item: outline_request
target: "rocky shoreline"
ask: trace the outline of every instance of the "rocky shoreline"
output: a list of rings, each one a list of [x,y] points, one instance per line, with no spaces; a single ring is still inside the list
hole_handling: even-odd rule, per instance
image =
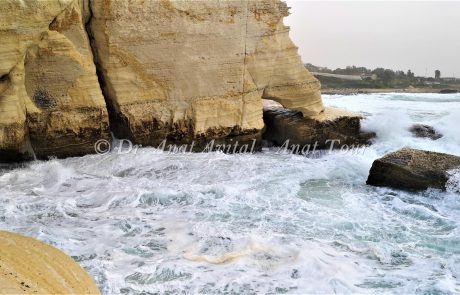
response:
[[[175,145],[193,144],[189,151],[204,151],[212,141],[211,151],[230,146],[225,152],[234,153],[246,147],[252,151],[260,151],[264,142],[280,147],[285,145],[296,153],[319,149],[329,149],[371,144],[375,134],[361,131],[361,116],[344,110],[324,107],[321,97],[320,84],[304,67],[282,19],[289,14],[287,5],[278,0],[193,2],[189,1],[152,1],[132,2],[129,9],[123,1],[69,0],[45,0],[41,1],[0,2],[0,24],[3,34],[0,62],[0,163],[81,156],[96,153],[95,145],[99,140],[111,141],[113,136],[143,146],[157,146],[166,140]],[[0,293],[79,294],[100,294],[95,283],[80,266],[62,252],[37,240],[6,232],[0,232]],[[407,190],[446,189],[449,171],[460,167],[460,157],[410,149],[402,149],[375,161],[366,184]],[[440,92],[434,89],[411,88],[407,89],[322,89],[323,94],[349,94],[398,92],[405,93]],[[411,129],[414,135],[438,140],[442,136],[429,126],[419,125]]]
[[[292,140],[304,143],[337,139],[350,144],[362,142],[359,119],[356,115],[324,108],[321,98],[320,83],[303,65],[283,20],[289,14],[287,6],[280,0],[247,1],[217,5],[216,2],[187,4],[171,1],[154,1],[144,5],[133,3],[131,9],[115,1],[45,0],[36,5],[27,4],[1,3],[6,9],[0,10],[0,24],[5,30],[4,47],[10,54],[0,55],[0,162],[15,162],[33,159],[62,158],[96,153],[94,144],[100,140],[110,141],[112,136],[143,146],[157,146],[165,140],[178,145],[196,143],[196,149],[201,150],[213,141],[220,145],[236,143],[251,144],[255,139],[258,150],[262,145],[262,139],[276,141],[293,136]],[[435,89],[408,88],[404,89],[322,89],[323,94],[342,94],[392,92],[427,92]],[[262,99],[277,101],[284,109],[283,113],[263,110]],[[37,16],[18,24],[14,19],[21,14]],[[300,130],[281,135],[279,130],[287,127]]]

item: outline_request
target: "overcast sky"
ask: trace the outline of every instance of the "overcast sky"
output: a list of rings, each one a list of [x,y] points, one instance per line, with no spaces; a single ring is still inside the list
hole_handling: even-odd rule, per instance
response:
[[[404,2],[388,1],[323,1],[287,0],[292,15],[285,19],[285,24],[291,27],[290,35],[298,47],[304,63],[308,62],[320,66],[326,66],[332,69],[349,65],[363,66],[374,68],[379,66],[396,70],[412,70],[418,75],[434,76],[434,70],[439,69],[444,77],[455,75],[460,78],[460,1],[443,2],[435,1],[430,2],[408,1]]]

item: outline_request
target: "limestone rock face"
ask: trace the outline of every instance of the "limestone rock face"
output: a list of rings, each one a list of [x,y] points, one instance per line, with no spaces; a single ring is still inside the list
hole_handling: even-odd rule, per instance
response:
[[[373,164],[366,184],[377,186],[386,186],[400,189],[411,190],[425,190],[429,188],[446,189],[446,185],[449,180],[449,171],[460,167],[460,157],[451,155],[426,151],[405,148],[389,154],[380,159],[377,159]]]
[[[31,238],[7,232],[0,231],[0,294],[101,294],[93,281],[87,273],[71,258],[55,248]]]
[[[260,139],[264,124],[262,116],[262,98],[270,98],[307,116],[315,116],[323,110],[319,82],[305,69],[283,23],[283,18],[288,15],[288,7],[281,0],[200,0],[196,1],[168,0],[40,0],[36,1],[4,0],[0,2],[0,36],[2,43],[0,50],[0,162],[29,158],[34,152],[39,158],[76,156],[94,152],[94,143],[99,139],[109,139],[109,128],[119,137],[130,139],[136,144],[155,145],[166,139],[175,143],[204,142],[213,138],[223,142],[230,141]]]
[[[0,52],[0,161],[15,160],[26,157],[32,147],[38,157],[55,156],[61,157],[86,154],[92,151],[95,140],[108,137],[108,114],[98,81],[91,51],[85,29],[80,0],[49,0],[31,1],[3,0],[0,4],[0,37],[2,41]]]
[[[253,135],[258,138],[263,125],[261,97],[268,97],[281,103],[285,106],[302,112],[306,115],[315,115],[323,110],[320,94],[320,84],[304,67],[288,34],[289,29],[283,25],[283,18],[289,14],[285,4],[278,0],[238,1],[139,1],[126,1],[122,0],[100,1],[91,0],[92,17],[89,26],[98,67],[104,82],[103,87],[111,114],[112,127],[118,136],[133,139],[136,143],[155,144],[166,138],[176,141],[189,141],[196,138],[223,138]]]

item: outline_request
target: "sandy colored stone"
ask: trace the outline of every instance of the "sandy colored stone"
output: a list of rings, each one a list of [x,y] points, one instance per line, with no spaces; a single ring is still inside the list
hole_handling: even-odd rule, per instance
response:
[[[97,61],[104,80],[104,90],[114,116],[114,130],[122,137],[128,137],[139,143],[150,144],[169,138],[187,141],[197,137],[215,138],[247,134],[257,134],[263,127],[261,97],[269,97],[280,102],[285,106],[302,112],[306,115],[316,115],[323,110],[320,94],[320,84],[303,66],[295,46],[289,38],[289,30],[283,23],[283,17],[288,16],[288,9],[283,2],[276,0],[244,1],[125,1],[121,0],[101,1],[91,0],[92,15],[90,24]]]
[[[0,160],[14,160],[15,156],[19,158],[34,151],[38,157],[82,155],[93,151],[93,142],[100,138],[108,138],[108,114],[99,84],[87,35],[84,27],[81,0],[49,0],[31,1],[3,0],[0,4],[0,36],[2,43],[0,50]]]
[[[9,232],[0,231],[0,294],[100,294],[100,293],[94,282],[88,274],[71,258],[59,250],[34,239]]]
[[[3,0],[0,4],[0,36],[2,43],[0,50],[0,161],[21,160],[34,154],[41,158],[75,156],[94,152],[94,143],[101,138],[109,139],[109,113],[111,128],[118,137],[127,138],[144,145],[156,145],[164,139],[179,143],[215,139],[246,140],[259,139],[263,127],[262,98],[270,98],[291,109],[300,111],[306,116],[316,116],[323,111],[319,82],[304,68],[296,47],[289,38],[289,28],[283,24],[283,18],[289,14],[286,4],[279,0],[241,1],[237,0],[215,1],[150,0],[41,0],[37,1]]]

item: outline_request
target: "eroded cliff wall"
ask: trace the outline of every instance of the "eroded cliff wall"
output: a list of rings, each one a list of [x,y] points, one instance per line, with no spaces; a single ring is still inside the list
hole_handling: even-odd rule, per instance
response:
[[[35,1],[1,0],[0,5],[0,38],[2,42],[0,50],[0,158],[6,160],[20,158],[32,148],[39,157],[81,155],[93,152],[94,138],[109,138],[108,114],[96,74],[92,53],[82,19],[82,2],[75,0],[43,0]]]
[[[288,7],[279,0],[238,1],[108,0],[39,0],[35,1],[3,0],[0,4],[0,33],[3,43],[0,49],[0,160],[6,160],[33,150],[39,157],[79,155],[92,152],[95,140],[109,137],[109,116],[111,127],[116,135],[145,145],[158,143],[164,139],[177,142],[188,142],[195,139],[258,137],[264,125],[262,115],[262,97],[278,101],[286,107],[301,111],[307,116],[315,115],[323,110],[319,89],[319,83],[303,66],[295,46],[289,38],[288,28],[283,25],[283,17],[288,15]]]
[[[305,70],[297,53],[297,49],[288,37],[288,29],[283,24],[283,17],[289,15],[285,3],[276,0],[250,1],[99,1],[91,0],[92,15],[90,29],[94,39],[95,54],[105,83],[104,88],[108,102],[114,110],[115,121],[124,137],[128,136],[138,143],[151,144],[168,137],[178,140],[201,136],[206,138],[238,135],[251,133],[256,134],[263,126],[261,97],[268,97],[281,102],[284,106],[302,111],[307,115],[314,115],[322,110],[318,82]]]

